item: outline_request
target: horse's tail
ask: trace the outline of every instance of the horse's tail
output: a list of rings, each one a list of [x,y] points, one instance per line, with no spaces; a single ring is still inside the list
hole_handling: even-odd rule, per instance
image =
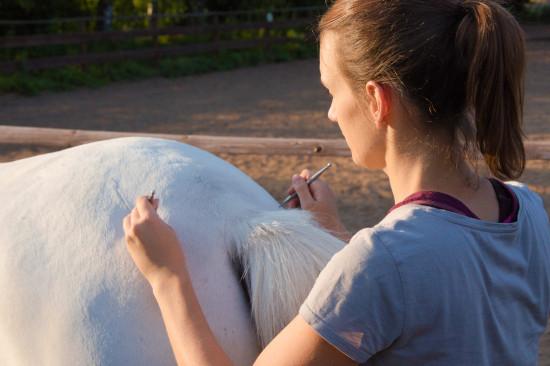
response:
[[[311,289],[319,273],[335,253],[343,247],[344,243],[320,228],[308,212],[300,210],[279,210],[262,212],[240,222],[229,230],[233,233],[234,260],[240,265],[250,300],[252,314],[261,347],[265,347],[297,314],[300,306]]]

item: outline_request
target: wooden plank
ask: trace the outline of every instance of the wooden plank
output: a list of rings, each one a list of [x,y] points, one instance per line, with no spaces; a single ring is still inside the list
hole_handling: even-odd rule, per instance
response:
[[[81,130],[10,126],[0,125],[0,144],[21,145],[37,145],[61,149],[95,141],[131,136],[152,137],[174,140],[186,143],[215,153],[277,155],[308,155],[331,156],[350,156],[350,151],[343,139],[302,139],[216,136],[123,132]],[[525,140],[525,147],[528,160],[550,160],[550,141]]]
[[[550,160],[550,141],[527,140],[523,143],[525,143],[525,147],[528,160]]]
[[[204,19],[215,16],[228,16],[251,15],[265,15],[266,11],[261,9],[256,9],[252,10],[211,11],[205,12],[200,11],[193,13],[189,12],[181,13],[172,13],[158,14],[157,19],[175,19],[198,18]],[[22,26],[48,24],[81,23],[100,21],[105,19],[104,17],[90,16],[84,16],[82,17],[71,17],[25,20],[20,20],[0,19],[0,26]],[[311,14],[309,13],[319,14],[327,10],[327,6],[319,6],[299,6],[287,8],[276,8],[273,12],[277,16],[282,14],[295,13],[297,12]],[[133,20],[145,20],[149,15],[118,15],[113,19],[114,21]]]
[[[81,44],[86,42],[127,40],[139,37],[156,37],[166,35],[188,35],[209,33],[218,31],[225,32],[244,30],[257,29],[268,27],[275,29],[281,29],[299,27],[304,27],[312,24],[316,20],[310,18],[306,19],[283,20],[271,23],[265,22],[253,22],[229,24],[212,24],[192,26],[172,26],[160,28],[125,31],[97,32],[85,32],[58,34],[35,35],[0,37],[0,48],[24,48],[41,46]]]
[[[525,37],[528,42],[545,42],[550,40],[550,26],[546,24],[522,24],[522,28],[524,29],[525,33]]]
[[[84,55],[77,55],[53,57],[34,59],[18,62],[0,62],[0,72],[9,73],[19,70],[31,71],[57,68],[70,65],[87,65],[129,60],[138,60],[155,58],[160,57],[169,57],[212,52],[222,50],[244,49],[257,47],[266,43],[278,44],[282,43],[291,42],[291,40],[284,38],[271,38],[267,39],[260,39],[229,41],[224,41],[169,47],[163,47],[133,50],[116,51],[103,53],[92,53]]]
[[[344,140],[340,139],[298,139],[276,138],[239,137],[165,134],[78,130],[47,128],[10,126],[0,126],[0,144],[19,145],[36,145],[61,149],[101,140],[134,136],[161,138],[183,142],[214,153],[240,154],[297,155],[337,156],[350,156],[349,150]]]
[[[259,29],[269,27],[273,29],[279,29],[310,26],[317,20],[314,18],[308,17],[294,19],[280,20],[270,23],[265,21],[261,22],[249,22],[229,24],[220,23],[216,24],[208,24],[196,26],[171,26],[155,29],[142,29],[126,31],[94,32],[60,33],[62,34],[46,34],[0,37],[0,48],[23,48],[41,46],[69,44],[79,44],[84,42],[107,41],[117,41],[130,39],[140,37],[150,37],[168,35],[181,35],[198,33],[223,32],[242,30]],[[538,26],[524,25],[527,41],[537,41],[550,39],[550,26]]]

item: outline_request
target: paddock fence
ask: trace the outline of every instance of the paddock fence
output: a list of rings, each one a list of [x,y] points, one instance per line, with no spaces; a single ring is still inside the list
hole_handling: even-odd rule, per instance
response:
[[[142,16],[90,17],[51,19],[29,21],[11,20],[0,20],[0,30],[4,29],[4,35],[0,36],[0,72],[9,73],[20,71],[34,71],[74,65],[88,65],[131,60],[145,60],[219,52],[227,50],[262,48],[268,51],[273,45],[294,42],[311,42],[315,41],[314,26],[324,8],[316,7],[300,7],[270,11],[239,11],[173,14],[155,14]],[[62,29],[50,34],[18,34],[18,29],[34,28],[39,32],[53,28]],[[134,26],[120,26],[114,30],[116,24],[122,22]]]
[[[189,144],[216,154],[222,153],[231,154],[286,155],[317,156],[333,156],[350,157],[350,152],[344,139],[281,138],[257,137],[242,137],[195,135],[101,131],[63,129],[53,128],[27,127],[0,125],[0,144],[11,145],[31,145],[62,149],[96,141],[125,137],[149,137],[173,140]],[[525,147],[528,160],[550,160],[550,141],[525,140]]]

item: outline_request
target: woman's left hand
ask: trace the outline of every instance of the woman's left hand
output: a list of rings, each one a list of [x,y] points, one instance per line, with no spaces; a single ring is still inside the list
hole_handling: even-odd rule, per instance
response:
[[[151,204],[146,197],[142,196],[137,199],[135,208],[123,219],[123,226],[128,250],[135,264],[153,288],[157,284],[174,276],[179,276],[185,273],[185,264],[184,255],[181,248],[180,243],[174,230],[158,216],[156,211],[159,203],[159,199],[154,199]]]

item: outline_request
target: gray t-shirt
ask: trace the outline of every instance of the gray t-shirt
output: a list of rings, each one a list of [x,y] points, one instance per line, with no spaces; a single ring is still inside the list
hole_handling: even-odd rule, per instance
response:
[[[300,314],[323,338],[357,362],[367,365],[536,365],[539,341],[550,315],[550,225],[540,197],[519,182],[506,182],[519,199],[518,221],[511,223],[494,223],[475,219],[444,210],[413,204],[404,205],[393,211],[374,227],[360,230],[345,248],[335,255],[320,274],[310,294],[300,309]]]

